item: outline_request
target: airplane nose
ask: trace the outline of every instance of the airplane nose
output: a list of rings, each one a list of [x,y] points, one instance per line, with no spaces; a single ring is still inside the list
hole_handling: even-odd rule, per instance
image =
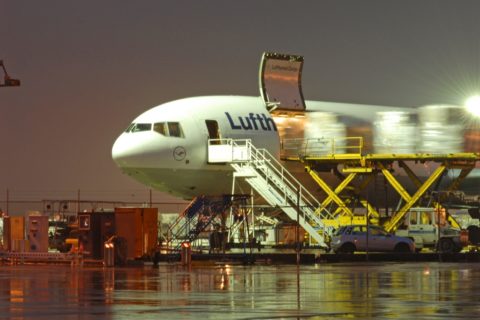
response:
[[[124,133],[118,137],[114,144],[112,148],[112,158],[119,167],[125,167],[134,166],[137,159],[140,154],[137,145],[138,144],[133,141],[132,137]]]
[[[171,154],[169,146],[158,134],[150,132],[139,132],[137,133],[124,133],[117,138],[112,148],[112,158],[119,167],[124,169],[133,168],[151,167],[159,164],[158,163],[159,159],[166,159],[165,154]]]

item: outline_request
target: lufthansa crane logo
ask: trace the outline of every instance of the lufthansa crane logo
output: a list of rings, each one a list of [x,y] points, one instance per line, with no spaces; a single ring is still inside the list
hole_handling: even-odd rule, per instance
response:
[[[186,155],[186,151],[184,147],[180,146],[178,146],[174,149],[173,154],[173,156],[175,160],[180,161],[184,159],[185,159]]]

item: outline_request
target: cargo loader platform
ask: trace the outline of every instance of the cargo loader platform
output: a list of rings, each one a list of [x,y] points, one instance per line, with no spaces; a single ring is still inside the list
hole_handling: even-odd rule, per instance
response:
[[[458,189],[460,184],[476,166],[480,159],[480,153],[455,153],[435,154],[425,153],[403,154],[362,154],[363,139],[359,137],[348,138],[348,143],[337,143],[333,140],[319,149],[311,148],[316,145],[306,139],[282,142],[282,160],[287,161],[297,161],[302,163],[309,174],[327,196],[321,203],[322,207],[329,208],[335,217],[345,216],[353,218],[354,214],[350,208],[353,202],[365,208],[369,218],[374,223],[379,224],[380,214],[369,200],[361,196],[361,192],[371,184],[377,174],[381,174],[403,201],[403,205],[382,223],[387,232],[394,231],[399,225],[407,212],[424,197],[430,197],[429,201],[433,206],[438,207],[440,198],[433,199],[429,193],[440,184],[441,179],[448,170],[453,169],[459,170],[459,174],[450,182],[444,191],[454,191]],[[417,176],[411,166],[418,163],[431,165],[432,171],[428,177],[424,180]],[[392,172],[401,168],[413,184],[415,189],[413,193],[408,192],[406,187]],[[341,182],[334,188],[321,177],[320,172],[333,172]],[[458,227],[457,223],[452,219],[451,224]],[[341,149],[335,145],[343,145]]]

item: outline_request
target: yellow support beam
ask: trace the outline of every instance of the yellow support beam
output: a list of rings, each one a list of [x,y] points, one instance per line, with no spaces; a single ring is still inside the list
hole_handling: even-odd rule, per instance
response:
[[[371,204],[364,199],[360,199],[360,203],[363,207],[367,209],[368,216],[378,220],[379,214]],[[344,213],[344,211],[342,207],[338,207],[333,214],[334,216],[338,216],[343,211]],[[352,199],[348,198],[350,199],[344,199],[346,200],[344,202],[347,207],[352,201]]]
[[[316,172],[309,167],[311,166],[305,166],[306,170],[314,180],[327,194],[339,207],[342,207],[345,213],[351,216],[353,216],[353,214],[349,208],[346,205],[337,195],[328,185],[328,184],[324,182]]]
[[[360,199],[360,201],[359,201],[362,206],[367,209],[367,212],[369,216],[373,218],[378,219],[380,215],[370,203],[364,199]],[[335,216],[339,215],[343,210],[343,208],[339,207],[338,207],[333,214]],[[345,205],[348,206],[352,201],[352,199],[350,198],[348,198],[344,200]]]
[[[386,179],[389,181],[392,186],[407,203],[411,201],[411,197],[409,194],[398,181],[391,173],[383,164],[379,162],[378,165],[380,168]]]
[[[480,153],[459,153],[437,154],[420,153],[398,154],[369,154],[363,155],[360,153],[344,153],[336,154],[328,153],[320,155],[316,154],[309,154],[307,153],[302,156],[282,154],[281,158],[285,160],[316,162],[331,162],[340,163],[349,160],[352,164],[354,162],[360,164],[360,166],[365,166],[365,163],[375,161],[417,161],[421,162],[432,161],[436,162],[451,161],[457,161],[455,162],[464,161],[471,162],[480,161]]]
[[[335,188],[334,193],[337,195],[339,195],[348,184],[356,177],[356,173],[351,173]],[[329,205],[333,200],[333,197],[329,195],[328,196],[322,203],[322,206],[325,207]]]
[[[337,206],[336,210],[333,212],[333,216],[335,217],[340,216],[342,212],[345,212],[343,207]],[[346,199],[345,202],[346,207],[351,201],[349,200],[351,199]]]
[[[378,219],[380,215],[370,203],[363,199],[359,201],[367,210],[368,214],[368,216],[370,216],[373,218]]]
[[[418,201],[420,197],[424,195],[425,193],[440,176],[441,176],[447,167],[443,164],[436,169],[433,173],[422,185],[411,198],[407,193],[409,199],[408,201],[404,198],[407,202],[384,226],[386,231],[390,232],[394,230],[400,221],[412,206]]]
[[[343,168],[342,171],[344,173],[370,173],[372,172],[372,168],[366,167],[350,167],[346,168]]]
[[[327,207],[333,201],[337,204],[337,208],[332,215],[337,216],[343,212],[352,217],[353,213],[348,207],[352,200],[348,199],[343,200],[338,197],[338,201],[334,201],[334,199],[328,191],[326,191],[324,187],[329,187],[324,185],[323,187],[324,191],[328,194],[327,198],[322,202],[322,207]],[[351,173],[338,185],[332,193],[339,195],[341,191],[343,191],[348,184],[350,184],[357,175],[357,173]],[[364,199],[360,199],[360,204],[365,208],[366,208],[369,215],[374,218],[378,218],[380,215],[375,209],[368,201]],[[358,194],[367,187],[369,183],[373,180],[374,176],[372,173],[372,175],[368,175],[358,187],[353,186],[355,194]],[[342,201],[342,206],[337,202]],[[314,180],[318,182],[314,177]],[[306,167],[308,172],[308,167]]]

